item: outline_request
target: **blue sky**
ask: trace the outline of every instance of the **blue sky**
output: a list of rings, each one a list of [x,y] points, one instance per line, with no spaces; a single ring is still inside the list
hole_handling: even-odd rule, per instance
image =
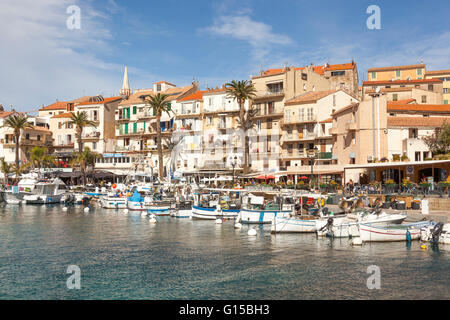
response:
[[[450,69],[450,4],[446,1],[374,1],[354,0],[338,1],[318,0],[314,1],[292,0],[267,1],[259,0],[196,0],[192,1],[172,0],[159,1],[91,0],[2,0],[0,4],[0,38],[2,45],[0,52],[2,75],[0,79],[0,102],[7,110],[11,104],[17,110],[33,110],[56,101],[72,99],[84,95],[102,94],[106,96],[117,95],[121,85],[124,65],[128,66],[131,88],[150,88],[154,81],[166,80],[180,86],[189,84],[194,78],[199,81],[201,88],[220,85],[233,79],[247,79],[263,68],[280,67],[285,64],[299,66],[314,64],[351,62],[352,58],[358,63],[360,80],[367,79],[367,69],[373,67],[419,63],[422,59],[427,65],[427,69]],[[381,8],[381,30],[370,30],[366,27],[367,7],[374,4]],[[81,30],[70,30],[66,27],[67,9],[71,5],[77,5],[81,10]]]

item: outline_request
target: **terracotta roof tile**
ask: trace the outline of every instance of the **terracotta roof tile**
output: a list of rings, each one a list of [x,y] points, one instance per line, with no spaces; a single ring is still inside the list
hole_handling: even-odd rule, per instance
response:
[[[187,101],[202,100],[203,98],[203,94],[208,91],[198,91],[187,96],[177,101]]]
[[[442,83],[442,80],[438,79],[413,79],[409,80],[396,80],[392,81],[388,80],[382,81],[365,81],[363,82],[363,86],[368,86],[380,84],[379,85],[387,84],[385,85],[396,84],[407,84],[426,83]]]
[[[67,113],[57,114],[59,115],[55,115],[51,118],[70,118],[73,113],[71,112],[65,112]]]
[[[285,105],[292,105],[299,104],[312,103],[314,102],[338,91],[339,90],[331,90],[327,91],[311,91],[294,98],[289,100],[285,102]]]
[[[76,105],[78,106],[95,105],[104,104],[115,101],[123,99],[122,98],[121,96],[117,96],[115,97],[106,98],[102,101],[92,102],[83,102]]]
[[[140,90],[136,92],[136,91],[126,99],[122,100],[119,104],[119,106],[127,106],[135,104],[141,104],[145,103],[140,98],[140,96],[147,95],[156,95],[157,93],[150,89],[148,90]],[[180,96],[185,93],[194,87],[191,84],[190,86],[171,88],[168,89],[159,93],[163,94],[167,94],[171,97],[169,97],[169,101],[172,101],[176,99]]]
[[[14,111],[0,111],[0,118],[6,118],[15,113]]]
[[[359,103],[355,102],[347,106],[335,111],[335,112],[331,114],[332,116],[333,117],[337,115],[352,109],[357,106],[359,106]]]
[[[436,70],[434,71],[426,71],[425,75],[427,76],[430,75],[450,75],[450,70]]]
[[[385,67],[371,68],[367,71],[369,72],[386,71],[404,70],[409,69],[414,69],[425,68],[425,64],[415,64],[417,65],[411,65],[397,66]]]
[[[444,122],[450,123],[450,117],[387,117],[387,123],[389,127],[427,127],[434,128],[442,126]]]
[[[411,98],[409,99],[407,99],[395,101],[388,101],[387,104],[388,108],[390,106],[404,105],[409,104],[417,101],[415,100],[417,99]]]
[[[388,112],[412,112],[435,113],[446,113],[450,114],[450,105],[441,105],[419,104],[402,104],[396,105],[388,104],[387,108]]]

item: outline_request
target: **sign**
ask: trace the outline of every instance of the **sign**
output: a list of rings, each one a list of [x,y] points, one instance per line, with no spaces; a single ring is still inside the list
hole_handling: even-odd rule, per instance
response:
[[[407,166],[406,171],[408,175],[413,175],[414,173],[414,167],[412,166]]]

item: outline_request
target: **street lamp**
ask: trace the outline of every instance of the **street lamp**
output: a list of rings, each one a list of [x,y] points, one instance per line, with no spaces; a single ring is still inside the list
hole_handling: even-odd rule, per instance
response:
[[[314,160],[317,156],[318,151],[317,147],[312,148],[314,149],[309,149],[308,152],[308,157],[310,161],[311,167],[311,175],[310,182],[313,182],[313,176],[314,178],[313,172]]]
[[[235,156],[232,160],[231,165],[233,169],[232,174],[232,185],[234,189],[235,175],[235,168],[237,164],[237,156]]]

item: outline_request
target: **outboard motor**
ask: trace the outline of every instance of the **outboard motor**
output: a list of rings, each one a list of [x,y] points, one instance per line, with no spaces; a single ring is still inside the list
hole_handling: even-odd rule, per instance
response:
[[[332,232],[331,229],[332,231],[333,222],[334,224],[334,219],[330,217],[329,219],[328,217],[327,223],[326,225],[322,227],[319,231],[328,230],[327,235]]]
[[[437,243],[442,232],[443,231],[444,223],[440,222],[436,224],[431,232],[431,238],[433,243]]]

